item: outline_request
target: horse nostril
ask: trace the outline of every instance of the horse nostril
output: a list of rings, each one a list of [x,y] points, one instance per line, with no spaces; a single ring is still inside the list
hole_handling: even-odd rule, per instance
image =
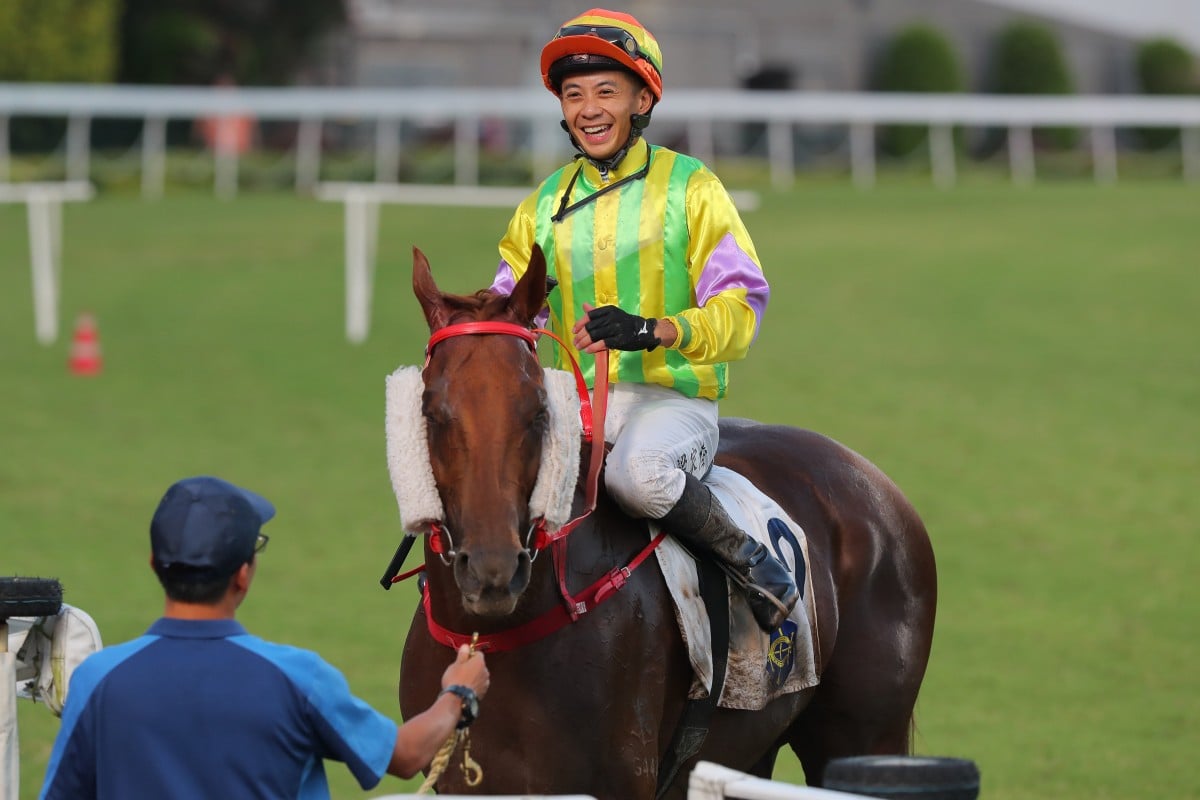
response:
[[[467,553],[460,551],[455,556],[453,563],[453,568],[456,578],[461,581],[464,576],[471,575],[468,568],[469,556]]]
[[[514,593],[520,593],[528,583],[531,570],[532,559],[528,551],[522,550],[517,553],[517,565],[510,582],[510,590]]]

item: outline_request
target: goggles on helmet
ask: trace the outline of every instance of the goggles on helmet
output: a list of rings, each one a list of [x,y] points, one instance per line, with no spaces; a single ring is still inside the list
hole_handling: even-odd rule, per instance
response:
[[[615,26],[602,26],[582,24],[578,25],[571,25],[561,28],[555,38],[580,35],[593,35],[624,50],[632,59],[643,59],[653,64],[653,60],[642,51],[635,37],[625,29]]]

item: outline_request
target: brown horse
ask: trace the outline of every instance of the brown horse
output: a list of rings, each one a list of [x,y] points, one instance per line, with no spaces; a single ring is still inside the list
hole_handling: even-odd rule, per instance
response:
[[[808,431],[741,420],[723,420],[717,463],[743,474],[778,502],[807,535],[817,615],[819,685],[775,700],[758,712],[716,709],[701,751],[682,765],[666,797],[683,797],[690,768],[700,758],[769,778],[779,749],[786,744],[795,750],[810,785],[819,785],[828,760],[842,756],[908,753],[913,711],[930,652],[936,604],[936,571],[931,545],[922,521],[894,483],[866,459],[832,440]],[[483,766],[483,782],[472,789],[457,768],[447,769],[436,786],[441,793],[523,794],[584,793],[606,800],[649,800],[655,796],[659,767],[683,713],[692,670],[662,575],[651,557],[610,600],[536,641],[487,655],[492,681],[471,734],[471,756]],[[432,465],[452,555],[426,537],[428,609],[437,625],[458,633],[497,634],[527,626],[564,604],[551,556],[535,559],[528,545],[530,494],[537,478],[548,411],[542,369],[530,342],[518,335],[464,335],[430,341],[422,401]],[[546,266],[538,249],[510,297],[444,295],[435,284],[426,258],[414,248],[413,288],[433,333],[464,322],[494,320],[529,329],[545,298]],[[572,592],[629,563],[647,544],[647,523],[624,515],[600,490],[595,511],[570,533],[565,578]],[[406,719],[430,705],[454,651],[431,636],[425,609],[418,606],[403,652],[400,704]]]

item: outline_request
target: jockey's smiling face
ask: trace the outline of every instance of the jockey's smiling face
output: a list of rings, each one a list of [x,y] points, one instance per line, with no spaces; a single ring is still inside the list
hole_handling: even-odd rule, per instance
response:
[[[563,117],[569,127],[571,134],[591,159],[604,160],[615,154],[628,141],[632,126],[631,115],[648,113],[652,105],[653,95],[640,81],[622,70],[610,70],[570,75],[563,80],[561,88],[561,102]]]

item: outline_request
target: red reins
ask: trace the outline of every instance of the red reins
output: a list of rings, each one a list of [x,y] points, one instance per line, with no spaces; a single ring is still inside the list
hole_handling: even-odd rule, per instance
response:
[[[585,504],[582,513],[553,533],[547,532],[544,519],[536,521],[531,551],[538,552],[566,536],[595,509],[599,473],[604,455],[604,421],[606,409],[608,378],[608,354],[605,350],[595,354],[594,400],[590,400],[586,383],[577,359],[561,338],[545,328],[532,329],[513,323],[494,321],[461,323],[445,326],[432,334],[426,348],[426,365],[435,345],[449,338],[466,335],[510,335],[522,339],[535,351],[538,334],[546,334],[559,343],[571,360],[579,400],[583,440],[592,444],[591,454],[585,486]],[[440,527],[435,523],[431,532],[431,548],[437,553],[447,552]]]
[[[560,344],[571,360],[580,402],[580,414],[584,441],[591,442],[591,452],[585,485],[585,500],[582,512],[553,533],[547,532],[544,517],[536,522],[534,539],[529,549],[535,552],[552,545],[553,564],[563,604],[520,626],[505,631],[477,636],[476,648],[490,652],[513,649],[537,640],[572,622],[615,594],[664,538],[662,533],[653,539],[624,566],[615,568],[577,595],[572,595],[566,583],[566,536],[594,511],[597,499],[599,473],[604,457],[604,427],[608,382],[608,351],[596,352],[593,399],[589,401],[587,386],[577,359],[561,337],[546,329],[532,329],[513,323],[489,321],[463,323],[446,326],[432,333],[426,348],[426,365],[436,344],[453,337],[465,335],[510,335],[523,339],[535,353],[538,334],[548,335]],[[452,648],[472,641],[473,635],[451,631],[435,621],[433,617],[428,586],[425,585],[422,600],[429,631],[435,640]],[[430,531],[430,547],[436,554],[445,552],[444,531],[435,522]],[[424,569],[424,565],[391,579],[394,584]]]

